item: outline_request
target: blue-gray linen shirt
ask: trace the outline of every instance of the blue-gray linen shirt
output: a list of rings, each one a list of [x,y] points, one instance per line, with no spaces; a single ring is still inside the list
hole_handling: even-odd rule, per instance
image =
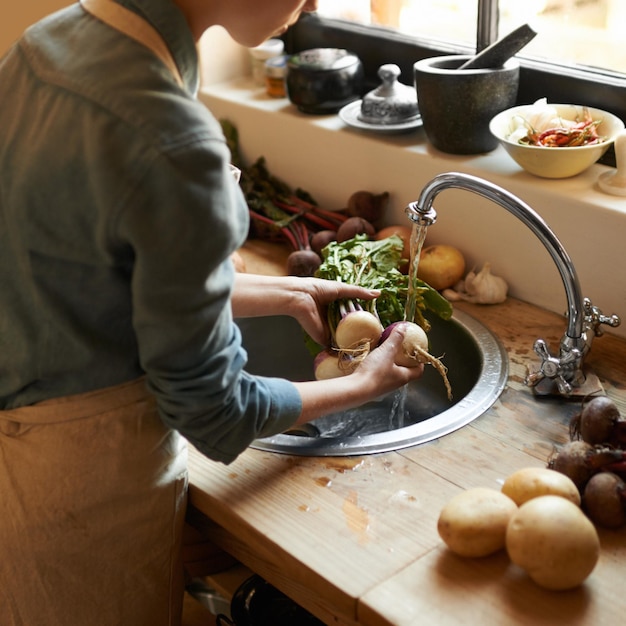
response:
[[[77,3],[32,26],[0,62],[0,409],[11,409],[48,399],[111,386],[144,375],[156,398],[162,419],[210,458],[230,463],[255,438],[281,432],[293,424],[302,407],[295,385],[285,380],[250,376],[244,371],[246,356],[229,304],[234,272],[228,256],[244,242],[249,224],[246,203],[228,168],[230,155],[218,122],[197,99],[198,62],[195,44],[182,14],[170,0],[124,0],[123,4],[149,21],[163,36],[184,78],[186,89],[180,88],[164,65],[151,51],[88,14]]]

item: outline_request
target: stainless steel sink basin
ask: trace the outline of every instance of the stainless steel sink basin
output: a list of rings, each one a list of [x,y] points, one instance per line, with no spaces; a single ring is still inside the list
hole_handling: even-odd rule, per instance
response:
[[[428,365],[423,378],[400,390],[353,410],[329,415],[284,434],[257,440],[252,445],[255,449],[304,456],[345,456],[385,452],[415,445],[443,436],[460,428],[482,415],[498,398],[507,381],[508,363],[506,353],[497,338],[474,318],[457,310],[451,321],[433,318],[430,334],[430,352],[440,357],[446,366],[454,397],[449,402],[441,376]],[[237,319],[249,357],[247,370],[254,374],[283,377],[292,380],[311,380],[313,376],[313,359],[306,348],[302,329],[291,317],[278,317]]]

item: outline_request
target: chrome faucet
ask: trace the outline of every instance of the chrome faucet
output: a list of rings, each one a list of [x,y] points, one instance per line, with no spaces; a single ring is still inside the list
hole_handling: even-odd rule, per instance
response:
[[[575,387],[579,387],[584,383],[583,360],[590,349],[593,337],[603,334],[599,326],[603,324],[615,327],[621,323],[618,315],[606,316],[586,298],[582,296],[579,281],[572,261],[561,243],[543,219],[528,205],[506,190],[478,177],[456,172],[451,172],[438,175],[426,184],[417,201],[409,204],[405,212],[412,222],[428,227],[436,221],[436,213],[432,205],[437,195],[445,189],[456,188],[471,191],[503,207],[523,222],[542,242],[556,264],[564,284],[567,301],[567,329],[561,340],[558,356],[552,356],[544,339],[535,340],[534,349],[542,361],[540,369],[527,375],[525,382],[528,386],[535,386],[545,378],[553,380],[561,395],[570,395]]]

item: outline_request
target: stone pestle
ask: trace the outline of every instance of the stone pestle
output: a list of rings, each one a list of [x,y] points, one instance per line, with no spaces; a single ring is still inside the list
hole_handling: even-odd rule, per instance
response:
[[[464,63],[457,69],[461,70],[468,69],[489,69],[502,67],[507,60],[512,57],[535,37],[537,33],[526,23],[513,31],[501,39],[487,47]]]

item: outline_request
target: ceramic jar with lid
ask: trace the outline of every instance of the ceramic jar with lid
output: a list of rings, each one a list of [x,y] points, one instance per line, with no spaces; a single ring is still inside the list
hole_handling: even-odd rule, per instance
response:
[[[300,52],[289,57],[287,63],[287,94],[291,102],[297,106],[301,112],[315,114],[334,114],[347,104],[360,98],[363,89],[364,71],[360,59],[353,53],[345,49],[327,48],[317,48]]]

